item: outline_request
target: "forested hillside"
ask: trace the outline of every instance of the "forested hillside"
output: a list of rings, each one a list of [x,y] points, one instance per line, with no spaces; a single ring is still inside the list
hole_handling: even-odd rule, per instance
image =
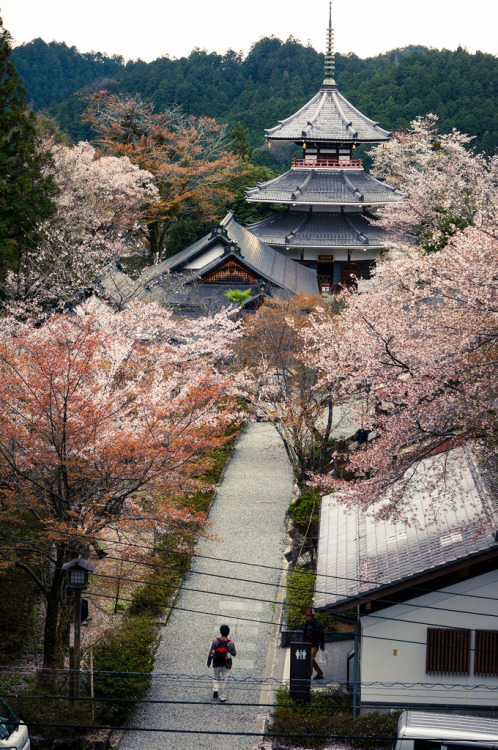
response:
[[[316,92],[323,78],[323,55],[291,38],[284,43],[275,38],[263,38],[254,44],[246,58],[231,50],[224,55],[194,49],[188,58],[172,59],[166,56],[149,63],[139,61],[125,62],[119,57],[110,58],[100,53],[82,53],[61,43],[46,44],[39,39],[15,49],[12,57],[28,91],[28,98],[36,109],[46,108],[55,116],[62,128],[76,140],[91,136],[88,126],[81,125],[80,117],[85,105],[80,96],[71,96],[86,86],[93,88],[100,86],[150,98],[160,110],[172,104],[181,104],[185,111],[197,115],[211,115],[233,127],[238,120],[248,130],[252,145],[258,147],[263,141],[264,130],[298,109]],[[498,114],[496,84],[498,77],[498,59],[492,55],[482,53],[470,54],[462,48],[455,51],[410,47],[373,58],[361,59],[354,54],[336,56],[336,78],[342,93],[363,112],[391,130],[406,127],[414,117],[432,112],[438,115],[442,132],[448,132],[455,127],[474,136],[477,150],[493,154],[498,144]]]
[[[110,57],[98,52],[80,53],[75,46],[69,47],[64,43],[53,42],[49,44],[38,38],[30,42],[14,49],[11,58],[24,81],[30,105],[36,110],[48,108],[52,105],[63,101],[87,85],[113,77],[124,65],[124,59],[118,56]]]

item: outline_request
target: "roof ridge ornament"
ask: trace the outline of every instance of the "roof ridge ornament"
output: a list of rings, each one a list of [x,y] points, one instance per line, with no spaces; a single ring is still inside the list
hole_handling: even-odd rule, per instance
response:
[[[327,32],[327,51],[326,51],[324,68],[325,76],[323,83],[323,85],[336,85],[336,82],[334,78],[335,68],[334,36],[334,31],[332,25],[332,0],[329,1],[329,24]]]

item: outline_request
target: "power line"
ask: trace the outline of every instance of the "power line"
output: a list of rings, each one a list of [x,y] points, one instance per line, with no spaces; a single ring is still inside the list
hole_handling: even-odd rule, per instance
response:
[[[86,724],[73,724],[38,722],[24,722],[29,727],[41,727],[67,729],[80,729],[148,732],[155,732],[169,734],[222,736],[234,736],[261,737],[269,739],[276,738],[289,738],[297,739],[301,738],[312,739],[347,740],[356,740],[360,739],[374,741],[393,742],[398,738],[391,736],[343,735],[332,733],[326,734],[298,733],[267,732],[263,733],[259,732],[223,731],[184,729],[126,726]],[[429,742],[449,743],[453,740],[440,736],[425,739]],[[474,744],[479,745],[483,740],[466,740],[467,745]]]
[[[234,619],[238,621],[274,625],[275,623],[271,620],[268,621],[256,618],[249,618],[231,613],[222,614],[183,607],[174,603],[170,609],[183,611],[195,614],[207,615],[218,619],[222,618],[227,620]],[[362,632],[361,639],[370,639],[388,641],[398,643],[421,645],[427,646],[426,642],[383,636],[378,636],[368,635]],[[116,596],[91,592],[90,596],[115,600]],[[448,649],[457,650],[475,651],[475,648],[468,648],[456,645],[457,646],[448,646]],[[134,603],[133,599],[123,597],[119,597],[119,601]],[[157,602],[149,600],[142,600],[142,603],[157,606]],[[382,616],[367,615],[370,617],[376,617],[383,620],[390,619]],[[406,622],[412,622],[416,624],[428,624],[418,621],[411,621],[403,620]],[[36,585],[26,581],[26,584],[36,588]],[[204,592],[212,595],[214,592]],[[233,598],[238,598],[235,594]],[[428,623],[430,626],[434,623]],[[496,652],[488,652],[493,654]]]
[[[174,554],[186,556],[192,559],[204,559],[236,565],[242,565],[284,572],[285,568],[250,562],[231,560],[197,553],[178,550],[174,550]],[[82,538],[93,542],[115,544],[142,549],[152,550],[153,546],[115,540],[103,540],[98,537],[72,532],[55,532],[62,536]],[[378,581],[369,579],[331,575],[327,574],[313,573],[316,578],[331,578],[359,583],[370,583],[379,586],[389,585],[390,582],[383,583]],[[439,593],[453,595],[454,592],[443,589],[435,589],[416,586],[410,586],[410,591],[420,591],[426,593]],[[498,597],[485,597],[474,594],[463,593],[458,596],[469,598],[483,598],[489,601],[498,601]],[[28,528],[41,531],[38,526],[17,523],[12,521],[1,521],[5,523],[23,528]],[[200,575],[216,575],[199,571]],[[168,525],[158,519],[151,519],[146,520],[156,520],[164,525]],[[126,558],[114,558],[126,562]],[[81,550],[73,550],[77,555]],[[142,564],[139,560],[135,564]],[[246,580],[234,578],[232,580]],[[192,571],[195,575],[198,571]],[[253,581],[257,584],[262,582]]]
[[[360,688],[372,687],[393,690],[413,690],[422,687],[433,692],[462,689],[470,693],[496,691],[496,687],[481,685],[473,686],[461,684],[425,683],[390,683],[379,681],[352,681],[334,681],[321,683],[325,686],[351,687],[356,686]],[[95,697],[85,696],[76,697],[49,694],[41,695],[12,693],[12,694],[3,693],[4,698],[20,698],[24,700],[48,700],[109,702],[176,705],[211,705],[211,701],[173,700],[142,698]],[[212,677],[206,674],[200,677],[178,674],[164,675],[160,677],[175,681],[176,686],[183,685],[192,688],[191,681],[204,682],[194,686],[205,690],[211,685]],[[257,680],[253,679],[253,689],[259,689],[264,685],[268,686],[275,685],[275,687],[288,686],[289,680],[280,681],[275,678]],[[135,681],[137,677],[149,679],[152,675],[148,673],[119,673],[111,673],[122,681],[123,676],[132,676]],[[276,703],[244,702],[231,705],[250,707],[275,707]],[[236,682],[244,682],[244,678],[235,678],[231,679],[231,690],[243,690],[247,693],[248,685],[237,686]],[[113,684],[105,680],[98,681],[99,672],[94,670],[93,674],[96,679],[95,686],[101,686]],[[347,710],[353,706],[330,706],[338,710]],[[304,685],[310,682],[310,678],[293,681]],[[82,675],[89,675],[88,670],[79,670]],[[54,670],[72,674],[73,670]]]
[[[261,603],[273,604],[274,600],[269,600],[259,597],[253,597],[240,594],[231,594],[224,592],[213,592],[186,586],[182,583],[178,584],[127,578],[123,576],[93,572],[92,576],[108,579],[124,581],[139,584],[146,584],[153,587],[187,591],[197,593],[222,596],[226,598],[241,599]],[[465,614],[488,617],[498,617],[498,612],[494,614],[469,611],[460,609],[453,609],[425,604],[419,604],[406,601],[402,602],[390,599],[376,598],[376,602],[394,605],[400,605],[427,610],[433,610],[437,612]],[[400,622],[432,625],[434,623],[425,623],[421,621],[411,621],[406,618]],[[38,564],[37,568],[46,568],[52,570],[63,569],[47,565]],[[288,586],[288,591],[310,591],[299,587]],[[25,561],[9,558],[3,558],[8,562],[17,564]],[[223,576],[224,579],[239,582],[245,580],[234,577]],[[329,591],[322,591],[317,593],[339,595],[343,592]],[[379,615],[368,615],[367,616],[379,619],[390,619]],[[285,602],[283,606],[289,607],[294,605]],[[119,601],[126,601],[126,599],[119,597]],[[271,584],[278,588],[279,583]],[[251,583],[260,583],[251,580]],[[90,591],[89,596],[93,595]]]

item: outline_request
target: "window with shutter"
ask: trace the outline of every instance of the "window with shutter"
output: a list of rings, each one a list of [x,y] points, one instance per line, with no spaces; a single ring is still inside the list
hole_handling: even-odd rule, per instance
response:
[[[470,653],[471,631],[466,629],[455,629],[427,628],[426,672],[433,674],[470,674]]]
[[[482,630],[475,630],[475,647],[474,674],[482,676],[498,676],[498,631]]]

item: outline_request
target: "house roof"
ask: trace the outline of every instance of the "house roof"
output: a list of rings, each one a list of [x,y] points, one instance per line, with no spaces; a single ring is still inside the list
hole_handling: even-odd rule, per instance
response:
[[[387,234],[384,230],[371,224],[366,215],[353,213],[333,213],[294,211],[285,211],[265,220],[249,226],[250,231],[266,243],[279,246],[317,247],[338,248],[344,247],[365,249],[383,247],[386,243]]]
[[[297,112],[289,117],[280,121],[278,125],[272,128],[266,129],[267,138],[271,140],[294,141],[303,141],[315,143],[376,143],[388,141],[392,133],[383,129],[374,121],[365,116],[348,101],[339,91],[337,85],[324,82],[318,93]]]
[[[422,575],[447,573],[450,568],[464,561],[498,555],[498,545],[493,536],[498,526],[498,508],[479,477],[474,459],[470,453],[461,448],[424,460],[417,469],[418,479],[411,503],[411,507],[415,520],[411,526],[387,521],[376,521],[361,508],[347,509],[332,495],[323,498],[321,507],[317,573],[317,588],[314,599],[316,609],[341,610],[370,599],[379,598],[388,589],[410,588]],[[431,475],[435,476],[438,461],[447,461],[446,470],[453,479],[445,488],[432,488]],[[430,520],[436,501],[439,506],[437,524]],[[484,510],[488,520],[483,528],[482,515]]]
[[[184,285],[201,278],[225,262],[230,245],[235,245],[234,258],[257,277],[277,288],[293,294],[303,292],[307,294],[318,294],[318,286],[315,272],[283,256],[239,224],[231,211],[224,218],[218,228],[184,250],[159,264],[145,269],[141,277],[142,284],[152,289],[164,277],[180,272],[185,273]],[[235,286],[231,282],[230,289]]]
[[[322,168],[293,168],[293,169],[269,181],[246,190],[246,199],[250,202],[276,202],[303,205],[321,204],[362,206],[398,202],[404,197],[402,193],[372,177],[362,169]]]

